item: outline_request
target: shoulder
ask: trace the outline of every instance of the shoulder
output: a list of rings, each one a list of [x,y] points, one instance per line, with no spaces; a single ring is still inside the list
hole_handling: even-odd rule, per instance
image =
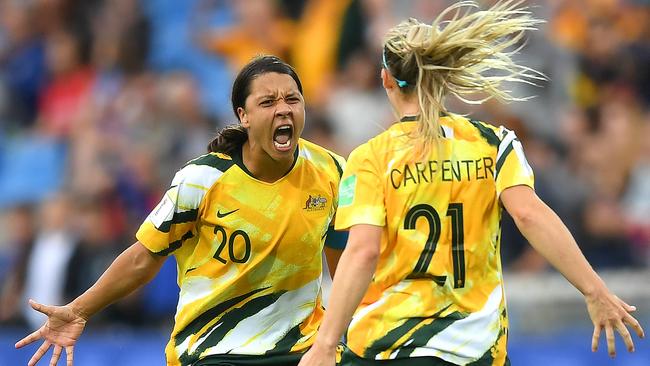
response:
[[[379,166],[383,166],[386,162],[385,159],[390,159],[389,154],[386,150],[384,144],[376,144],[377,140],[373,138],[367,142],[356,147],[350,154],[347,161],[346,175],[361,170],[379,171]]]
[[[223,174],[235,164],[230,156],[220,153],[208,153],[191,160],[184,165],[176,174],[172,184],[192,184],[207,188],[211,187]]]
[[[373,150],[373,146],[381,146],[381,140],[378,139],[378,136],[371,139],[367,142],[360,145],[353,149],[349,156],[348,161],[357,160],[361,157],[369,158],[369,153]]]
[[[184,169],[188,167],[195,166],[203,166],[219,170],[224,172],[228,169],[235,164],[232,158],[228,155],[221,153],[212,152],[200,156],[193,159],[187,162],[183,168]]]
[[[489,123],[482,121],[466,117],[459,115],[453,114],[446,118],[453,120],[454,128],[457,137],[468,139],[468,140],[479,139],[494,147],[498,147],[502,139],[502,127],[497,127]]]
[[[339,177],[341,176],[346,163],[345,159],[341,156],[323,147],[306,140],[300,138],[299,149],[299,156],[313,165],[317,168],[329,171],[336,173]]]

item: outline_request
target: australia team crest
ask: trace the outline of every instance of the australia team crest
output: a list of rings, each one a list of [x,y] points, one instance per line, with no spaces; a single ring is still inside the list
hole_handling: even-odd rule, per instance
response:
[[[323,210],[326,208],[327,200],[326,198],[320,195],[309,195],[309,196],[303,208],[304,209],[308,211],[318,211]]]

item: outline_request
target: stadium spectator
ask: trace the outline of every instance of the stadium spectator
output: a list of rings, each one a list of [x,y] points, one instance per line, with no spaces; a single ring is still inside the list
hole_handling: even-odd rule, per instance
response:
[[[68,219],[71,215],[70,198],[65,194],[59,194],[49,199],[40,207],[38,225],[35,239],[28,258],[25,276],[24,287],[14,294],[20,296],[22,304],[30,298],[49,303],[60,304],[64,302],[66,274],[71,256],[76,244],[74,234]],[[43,322],[44,318],[41,314],[27,311],[23,307],[23,314],[31,328],[36,328]]]
[[[24,319],[21,315],[21,296],[15,296],[22,293],[24,289],[30,255],[33,247],[36,234],[34,215],[34,208],[30,205],[19,205],[8,210],[7,228],[12,228],[5,231],[10,233],[9,240],[9,248],[5,248],[8,252],[0,257],[2,261],[2,273],[0,277],[5,279],[0,285],[0,322],[7,324],[17,324],[24,323]]]
[[[330,96],[325,106],[325,110],[334,128],[334,138],[338,141],[342,154],[347,155],[356,147],[375,135],[385,130],[389,123],[391,116],[391,111],[384,101],[384,97],[377,87],[379,81],[376,77],[378,70],[368,50],[359,50],[358,52],[350,56],[336,83],[337,87],[336,92]]]
[[[258,0],[243,2],[234,2],[233,5],[238,21],[233,25],[212,30],[201,36],[201,42],[205,48],[221,55],[228,61],[232,69],[236,70],[247,64],[250,59],[260,54],[275,54],[284,59],[287,58],[292,37],[295,30],[293,22],[283,16],[277,3],[273,1]]]
[[[88,100],[95,77],[95,73],[87,64],[86,46],[82,42],[82,38],[71,30],[61,29],[49,35],[46,40],[46,55],[47,65],[51,80],[43,90],[39,105],[38,128],[46,135],[67,139],[72,130],[79,122],[81,112]]]
[[[40,95],[46,82],[46,72],[45,49],[43,40],[34,24],[37,18],[34,10],[28,6],[12,1],[5,1],[0,4],[0,27],[4,30],[0,43],[0,81],[5,94],[1,116],[6,122],[6,128],[19,131],[30,127],[34,124]]]

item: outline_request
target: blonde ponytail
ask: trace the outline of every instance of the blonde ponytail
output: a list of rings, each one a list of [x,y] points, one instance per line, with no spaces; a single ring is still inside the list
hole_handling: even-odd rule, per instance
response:
[[[478,5],[473,1],[461,1],[445,9],[430,26],[412,18],[399,24],[387,32],[384,45],[385,66],[396,79],[401,81],[400,90],[405,93],[417,92],[421,115],[417,135],[427,155],[432,146],[438,146],[439,136],[439,117],[447,112],[444,105],[444,97],[450,94],[467,103],[479,104],[494,97],[503,102],[529,99],[515,97],[501,87],[504,81],[522,82],[534,85],[534,81],[546,79],[542,74],[532,69],[515,63],[510,57],[520,49],[509,50],[521,40],[525,31],[535,29],[542,21],[534,18],[521,1],[508,0],[499,2],[487,10],[476,11]],[[453,11],[452,20],[443,20]],[[477,99],[469,99],[478,94],[482,95]]]

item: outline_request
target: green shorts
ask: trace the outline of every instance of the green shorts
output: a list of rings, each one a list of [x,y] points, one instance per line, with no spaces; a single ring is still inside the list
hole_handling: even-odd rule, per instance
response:
[[[377,360],[364,358],[360,357],[354,353],[348,348],[345,346],[342,352],[339,366],[456,366],[456,365],[436,357],[416,357],[404,359],[384,360]]]
[[[403,359],[387,360],[378,360],[363,358],[355,354],[348,347],[341,346],[342,350],[340,353],[341,358],[338,364],[340,366],[457,366],[457,365],[436,357],[416,357]],[[471,363],[472,366],[492,366],[493,361],[482,357],[481,359]],[[504,366],[510,366],[510,360],[506,356]]]
[[[258,356],[238,355],[221,355],[209,356],[194,363],[192,366],[297,366],[303,354],[291,354],[289,355],[282,355],[270,356],[262,355]]]

